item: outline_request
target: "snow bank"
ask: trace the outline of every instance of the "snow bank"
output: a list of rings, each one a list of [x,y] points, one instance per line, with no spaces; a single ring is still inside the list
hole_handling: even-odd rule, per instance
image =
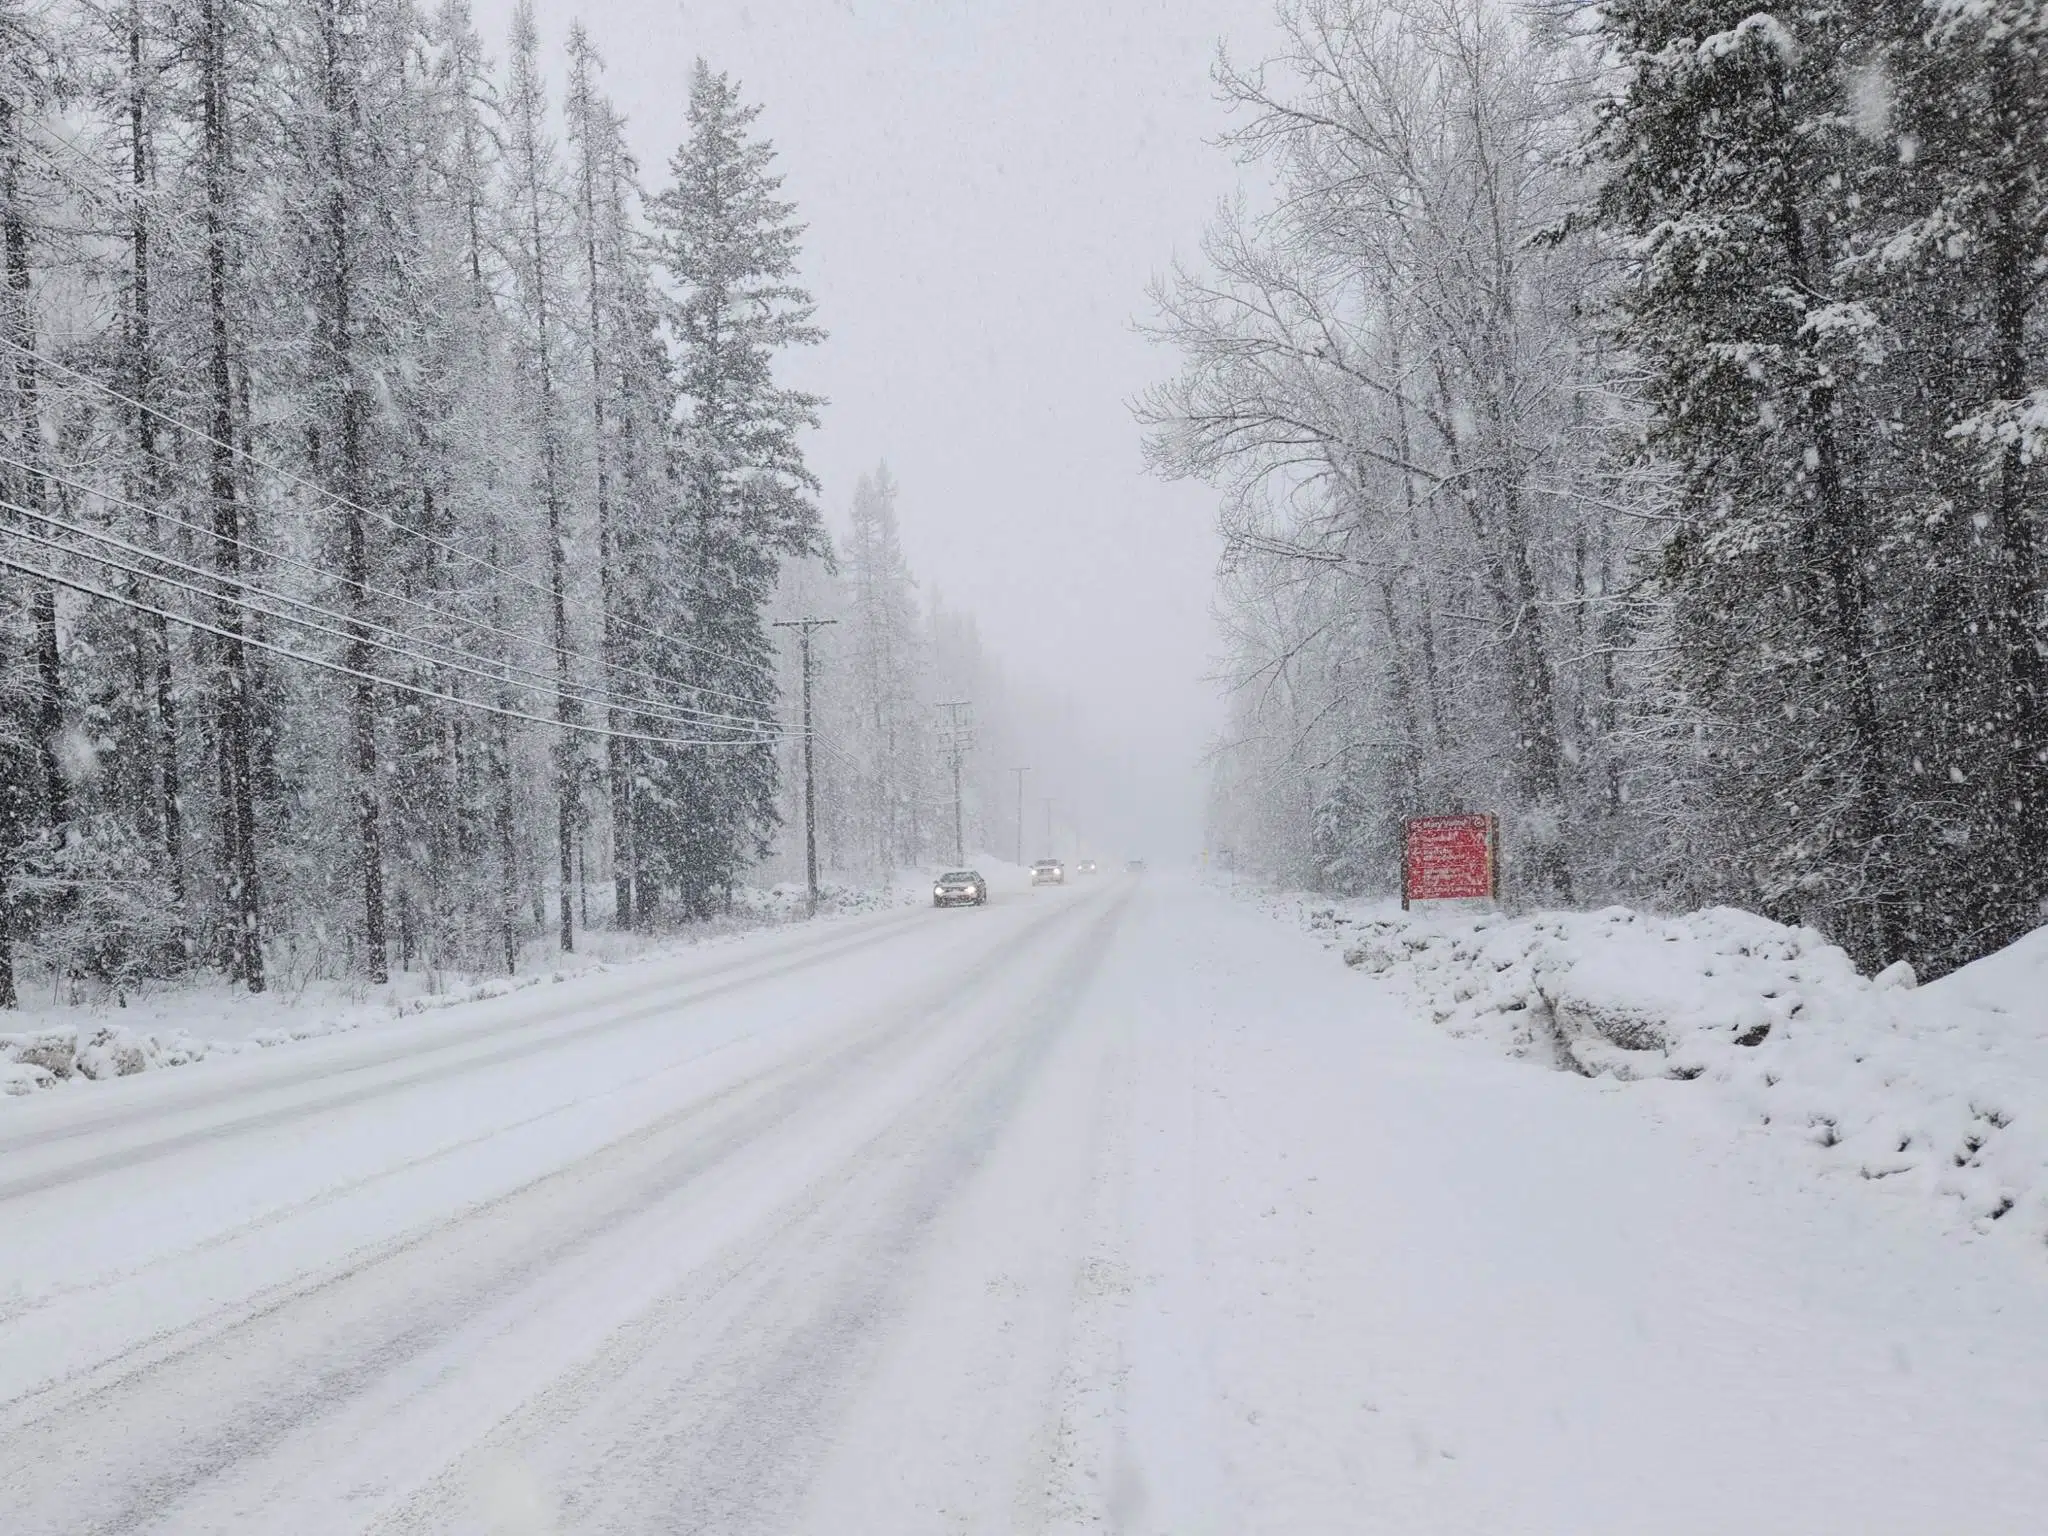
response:
[[[1298,910],[1355,968],[1398,985],[1450,1033],[1483,1038],[1508,1052],[1586,1075],[1632,1082],[1679,1080],[1689,1099],[1745,1128],[1788,1139],[1821,1173],[1863,1179],[1907,1199],[1931,1199],[1959,1225],[2048,1239],[2048,928],[1923,988],[1904,964],[1868,978],[1821,935],[1726,907],[1666,918],[1620,908],[1513,918],[1474,912],[1426,912],[1301,901]]]
[[[253,999],[217,981],[134,995],[134,1006],[101,1004],[27,1011],[34,1028],[0,1034],[0,1097],[23,1095],[65,1083],[98,1081],[350,1031],[375,1022],[504,995],[562,975],[541,972],[448,985],[443,977],[436,991],[408,994],[405,976],[382,998],[368,1001],[340,989],[295,996],[272,994]],[[116,1011],[148,1021],[122,1025],[108,1021]],[[584,969],[606,970],[603,961],[594,961]]]
[[[359,1029],[431,1011],[504,996],[546,982],[557,982],[802,918],[807,898],[802,885],[736,888],[732,912],[674,933],[643,935],[590,929],[580,936],[581,952],[564,957],[547,944],[529,944],[517,975],[475,975],[421,970],[396,974],[389,985],[373,992],[358,980],[311,981],[253,997],[219,978],[124,990],[112,998],[82,1004],[31,1004],[0,1020],[17,1028],[0,1034],[0,1100],[66,1084],[92,1082]],[[929,896],[929,877],[905,875],[878,889],[827,887],[821,891],[821,915],[873,912]]]
[[[207,1054],[208,1045],[180,1031],[168,1035],[108,1027],[89,1029],[76,1026],[0,1035],[0,1094],[21,1095],[75,1077],[95,1080],[128,1075],[158,1066],[183,1064]]]

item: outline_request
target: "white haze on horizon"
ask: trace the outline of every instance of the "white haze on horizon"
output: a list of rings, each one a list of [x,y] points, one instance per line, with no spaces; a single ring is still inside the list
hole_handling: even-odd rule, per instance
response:
[[[646,185],[659,186],[684,125],[688,70],[700,53],[755,101],[806,230],[803,271],[830,339],[786,361],[783,378],[832,402],[807,446],[834,534],[842,533],[856,477],[885,459],[901,486],[902,539],[924,591],[974,615],[992,658],[1026,690],[1065,706],[1074,737],[1093,746],[1037,766],[1026,802],[1048,793],[1078,808],[1103,852],[1184,861],[1200,846],[1204,754],[1220,725],[1210,604],[1216,545],[1211,491],[1147,476],[1127,402],[1177,362],[1138,333],[1149,281],[1178,255],[1193,255],[1209,213],[1236,186],[1236,167],[1210,143],[1226,122],[1208,79],[1218,41],[1255,54],[1270,26],[1264,0],[896,0],[617,1],[593,8],[543,3],[537,13],[557,101],[565,35],[579,15],[608,64],[603,83],[625,116]],[[502,57],[512,4],[488,0],[477,13],[489,50]]]

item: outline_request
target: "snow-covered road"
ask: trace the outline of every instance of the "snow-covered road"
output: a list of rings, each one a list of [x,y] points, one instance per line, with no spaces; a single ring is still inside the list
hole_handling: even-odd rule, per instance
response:
[[[1673,1083],[1624,1090],[1499,1059],[1413,1019],[1298,932],[1195,884],[1109,879],[1062,890],[1002,891],[987,910],[904,910],[791,930],[353,1035],[11,1103],[0,1112],[0,1531],[57,1532],[921,1532],[2014,1533],[2039,1531],[2048,1502],[2048,1257],[1949,1237],[1859,1190],[1789,1180],[1778,1147],[1729,1140]]]

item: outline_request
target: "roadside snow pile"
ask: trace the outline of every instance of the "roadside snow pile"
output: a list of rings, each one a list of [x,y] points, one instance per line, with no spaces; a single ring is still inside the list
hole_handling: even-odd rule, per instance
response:
[[[198,1060],[222,1045],[194,1039],[183,1030],[161,1033],[104,1026],[98,1028],[71,1026],[0,1035],[0,1094],[23,1094],[73,1078],[100,1080]],[[226,1049],[234,1049],[240,1042],[229,1042]]]
[[[598,973],[802,918],[807,903],[802,885],[767,888],[736,887],[731,911],[676,930],[641,935],[594,928],[581,934],[581,952],[566,957],[540,941],[527,946],[513,975],[480,975],[430,970],[399,972],[380,990],[346,978],[299,982],[253,997],[218,977],[125,990],[115,996],[82,1003],[49,1002],[4,1018],[23,1027],[0,1035],[0,1100],[62,1085],[97,1081],[351,1031],[438,1010],[499,998],[535,986]],[[876,892],[830,893],[821,905],[827,913],[876,911],[902,900],[892,888]]]
[[[1941,1201],[1970,1224],[2048,1237],[2048,928],[1923,988],[1903,963],[1869,978],[1820,935],[1727,907],[1665,918],[1621,908],[1509,918],[1491,914],[1405,914],[1385,908],[1342,909],[1326,905],[1306,911],[1307,921],[1342,948],[1347,964],[1400,985],[1451,1033],[1484,1037],[1507,1051],[1587,1075],[1630,1081],[1676,1079],[1697,1083],[1741,1123],[1800,1138],[1822,1167]]]
[[[184,1027],[142,1028],[88,1022],[67,1023],[0,1035],[0,1097],[22,1095],[70,1081],[99,1081],[322,1036],[358,1027],[364,1022],[362,1009],[341,1015],[309,1018],[296,1023],[263,1029],[239,1038],[199,1037]],[[395,1018],[419,1010],[422,999],[391,1003],[390,1012]],[[478,996],[499,995],[505,987],[480,990]]]

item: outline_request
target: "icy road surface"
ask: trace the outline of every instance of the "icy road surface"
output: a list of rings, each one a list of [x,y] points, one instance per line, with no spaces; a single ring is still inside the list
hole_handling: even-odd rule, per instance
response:
[[[1413,1019],[1301,934],[1199,886],[1107,879],[1063,889],[1001,891],[987,910],[909,910],[778,933],[359,1035],[42,1097],[0,1108],[0,1528],[10,1536],[97,1532],[914,1533],[1856,1533],[2040,1532],[2048,1506],[2048,1256],[1948,1235],[1858,1184],[1801,1185],[1767,1141],[1727,1143],[1672,1085],[1622,1090],[1502,1060]]]

